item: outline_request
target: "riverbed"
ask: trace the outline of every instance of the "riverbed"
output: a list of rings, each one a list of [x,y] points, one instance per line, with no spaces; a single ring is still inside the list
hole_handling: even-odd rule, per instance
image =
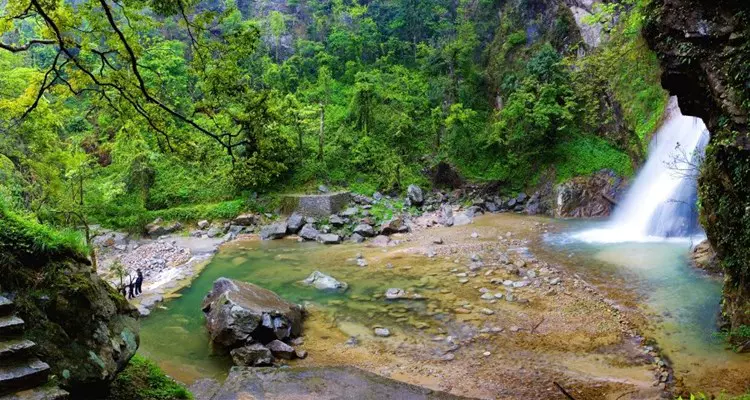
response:
[[[579,398],[657,398],[662,392],[653,360],[644,350],[648,345],[637,333],[653,338],[677,372],[668,389],[686,387],[715,393],[721,387],[741,392],[748,363],[747,357],[729,352],[714,333],[721,283],[688,266],[689,242],[589,245],[571,240],[565,233],[589,227],[545,218],[498,214],[480,217],[470,226],[433,229],[393,238],[402,243],[385,248],[353,244],[330,246],[286,240],[271,241],[243,240],[226,244],[179,298],[169,301],[142,322],[141,352],[157,361],[170,375],[187,384],[204,377],[223,379],[231,363],[227,357],[210,354],[200,303],[216,278],[223,276],[252,282],[274,291],[289,300],[304,304],[309,311],[302,347],[310,353],[309,359],[290,362],[292,366],[353,365],[382,375],[457,394],[485,398],[558,398],[561,394],[553,383],[560,383]],[[344,294],[321,293],[298,283],[316,269],[349,283],[350,289]],[[523,280],[505,262],[524,261],[523,270],[534,270],[533,285],[509,290],[502,282]],[[386,289],[396,287],[419,296],[419,300],[386,301],[382,296]],[[513,301],[481,299],[484,291],[514,296]],[[393,334],[388,338],[377,338],[371,333],[374,326],[387,327]],[[474,272],[469,268],[472,256],[480,258],[484,266]],[[727,372],[719,379],[710,371],[721,366]],[[358,256],[368,265],[359,266]],[[432,243],[442,237],[444,244]]]

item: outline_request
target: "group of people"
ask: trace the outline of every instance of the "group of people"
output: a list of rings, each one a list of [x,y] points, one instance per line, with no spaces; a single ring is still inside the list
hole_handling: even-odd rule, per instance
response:
[[[136,277],[134,280],[132,275],[128,274],[129,282],[122,285],[121,290],[124,297],[131,299],[137,296],[142,293],[142,286],[144,279],[141,269],[137,269],[136,273]]]

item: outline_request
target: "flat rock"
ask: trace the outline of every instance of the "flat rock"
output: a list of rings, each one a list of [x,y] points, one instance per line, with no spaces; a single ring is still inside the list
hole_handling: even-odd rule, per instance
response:
[[[266,399],[301,400],[318,399],[329,399],[333,400],[344,399],[371,400],[393,399],[424,400],[432,399],[436,400],[459,399],[463,398],[390,379],[352,367],[323,367],[301,368],[261,368],[233,367],[226,381],[216,394],[208,400],[233,400]]]
[[[279,340],[273,340],[265,346],[271,353],[275,357],[282,359],[290,360],[294,358],[296,354],[295,349],[291,346]]]
[[[322,234],[318,235],[317,239],[320,243],[327,244],[340,244],[341,242],[341,237],[336,234],[332,234],[328,233],[330,234]]]
[[[334,278],[319,271],[314,271],[309,277],[302,281],[303,284],[314,287],[319,290],[344,291],[348,288],[347,283],[339,281]]]

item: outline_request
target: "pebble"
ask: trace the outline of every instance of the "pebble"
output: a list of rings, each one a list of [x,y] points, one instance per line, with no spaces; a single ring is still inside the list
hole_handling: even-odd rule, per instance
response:
[[[487,357],[491,355],[492,354],[488,351],[484,351],[486,352],[483,352],[483,356]]]
[[[483,308],[479,311],[483,314],[488,315],[493,315],[495,312],[492,310],[487,308]]]
[[[452,353],[448,353],[444,355],[441,358],[442,361],[451,361],[455,359],[455,355]]]
[[[521,331],[519,330],[522,329],[517,326],[511,326],[510,329],[511,332],[516,332]]]
[[[477,232],[473,232],[471,235],[471,237],[475,239],[479,237],[479,234]]]
[[[459,283],[464,284],[469,282],[469,279],[465,278],[463,278],[459,280]]]
[[[496,298],[490,293],[484,293],[480,298],[483,300],[493,300]]]
[[[375,336],[382,337],[388,337],[391,335],[390,331],[386,328],[375,328],[374,331]]]
[[[433,243],[439,245],[443,244],[444,242],[442,238],[437,238],[433,240]]]
[[[503,294],[501,293],[495,293],[493,297],[497,299],[501,299],[503,298]]]

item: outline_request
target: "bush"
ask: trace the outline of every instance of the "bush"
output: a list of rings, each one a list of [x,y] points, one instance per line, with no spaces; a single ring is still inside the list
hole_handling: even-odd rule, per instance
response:
[[[106,400],[162,400],[193,399],[192,395],[186,388],[169,377],[153,362],[139,355],[135,355],[130,361],[129,365],[120,373],[112,384],[110,390],[110,394]]]

